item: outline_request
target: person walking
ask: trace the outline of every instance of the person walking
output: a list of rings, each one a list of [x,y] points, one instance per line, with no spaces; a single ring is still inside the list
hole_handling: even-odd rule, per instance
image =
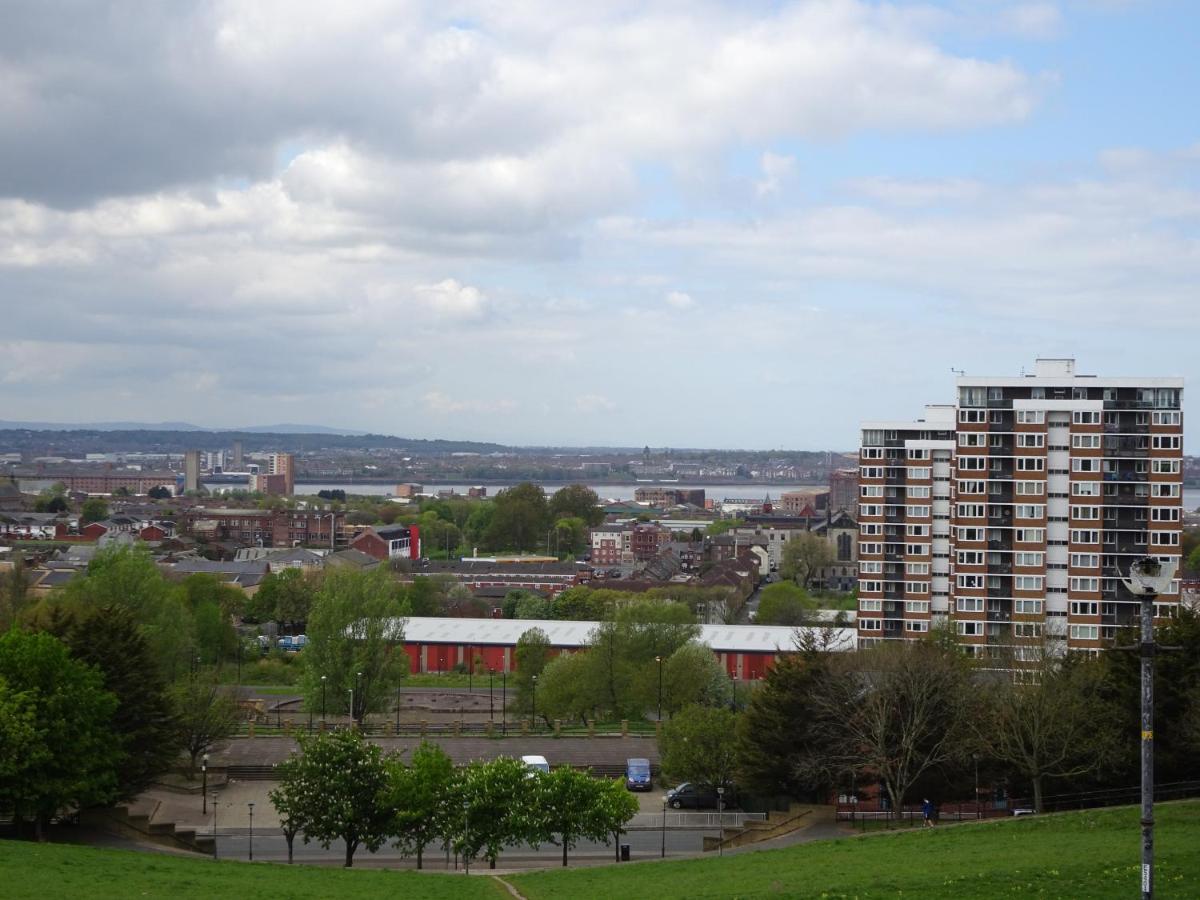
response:
[[[934,810],[934,806],[930,800],[927,797],[923,802],[922,808],[924,827],[929,828],[934,827],[933,816]]]

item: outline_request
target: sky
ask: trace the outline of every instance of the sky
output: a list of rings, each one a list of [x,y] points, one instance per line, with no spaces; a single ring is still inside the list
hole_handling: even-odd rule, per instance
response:
[[[212,427],[297,422],[409,436],[526,444],[805,449],[853,449],[860,421],[914,418],[926,403],[953,402],[954,373],[1016,376],[1038,356],[1076,357],[1081,373],[1185,377],[1200,385],[1200,118],[1196,114],[1200,4],[1146,0],[875,2],[456,2],[46,2],[0,7],[0,419],[185,421]],[[1185,416],[1186,453],[1200,433]]]

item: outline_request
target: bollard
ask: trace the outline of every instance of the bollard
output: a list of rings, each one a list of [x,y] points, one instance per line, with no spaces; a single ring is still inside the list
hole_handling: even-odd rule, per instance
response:
[[[622,737],[628,737],[629,731],[629,723],[627,719],[623,719],[621,722],[621,733]]]
[[[524,718],[520,719],[520,726],[522,735],[529,734],[529,720]]]

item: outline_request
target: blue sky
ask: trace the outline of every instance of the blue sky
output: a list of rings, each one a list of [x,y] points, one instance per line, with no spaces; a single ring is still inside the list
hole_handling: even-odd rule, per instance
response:
[[[35,5],[7,13],[0,44],[0,290],[0,390],[5,418],[72,421],[184,419],[212,425],[302,421],[421,437],[470,438],[524,444],[604,444],[819,449],[853,447],[858,421],[915,416],[924,404],[952,399],[952,369],[1013,376],[1039,356],[1076,356],[1084,373],[1197,376],[1200,196],[1195,4],[1130,0],[906,3],[824,0],[764,4],[522,3],[240,4],[213,1],[188,9]],[[1153,353],[1130,337],[1149,326],[1159,335]]]

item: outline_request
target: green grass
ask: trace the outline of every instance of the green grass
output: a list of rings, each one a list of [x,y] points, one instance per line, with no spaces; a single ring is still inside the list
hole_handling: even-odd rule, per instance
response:
[[[210,900],[221,897],[340,898],[487,898],[493,900],[510,896],[491,878],[465,878],[439,873],[354,869],[348,871],[335,867],[202,860],[155,854],[62,845],[0,841],[0,894],[8,900],[54,897],[116,898],[139,897]]]
[[[587,897],[720,898],[779,897],[875,898],[880,897],[960,898],[1030,896],[1073,898],[1136,898],[1139,890],[1140,833],[1136,808],[1117,809],[1023,818],[821,842],[724,858],[534,873],[509,879],[528,900]],[[1163,804],[1156,808],[1156,896],[1166,898],[1200,897],[1200,802]]]

